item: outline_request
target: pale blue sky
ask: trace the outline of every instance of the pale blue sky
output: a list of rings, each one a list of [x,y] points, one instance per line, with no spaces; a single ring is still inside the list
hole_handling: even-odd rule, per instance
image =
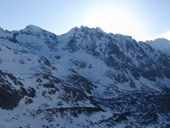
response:
[[[83,25],[91,27],[101,27],[104,31],[108,32],[125,34],[126,35],[130,35],[138,40],[150,39],[157,36],[161,35],[170,31],[170,0],[0,0],[0,27],[10,30],[16,30],[21,29],[30,24],[34,24],[57,34],[62,34],[66,32],[73,27]]]

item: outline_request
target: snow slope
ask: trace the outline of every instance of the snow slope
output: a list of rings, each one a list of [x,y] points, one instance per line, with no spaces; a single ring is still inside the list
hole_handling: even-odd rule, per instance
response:
[[[152,47],[158,50],[159,50],[164,53],[168,55],[170,55],[170,41],[166,39],[162,38],[157,38],[159,39],[156,39],[152,41],[146,41],[146,43],[147,43]]]
[[[141,42],[137,42],[129,36],[107,33],[98,28],[90,28],[82,26],[79,28],[75,27],[68,32],[62,35],[56,35],[33,25],[30,25],[23,29],[18,31],[6,31],[0,28],[0,92],[4,92],[0,94],[0,128],[6,128],[11,127],[16,128],[20,127],[27,128],[48,127],[53,128],[60,127],[70,128],[91,127],[97,128],[110,127],[169,127],[170,100],[169,90],[170,86],[170,59],[167,55],[160,52],[146,43]]]

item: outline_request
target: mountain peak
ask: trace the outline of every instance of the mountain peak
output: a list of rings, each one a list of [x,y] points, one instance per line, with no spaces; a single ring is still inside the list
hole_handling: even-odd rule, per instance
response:
[[[104,32],[100,27],[96,27],[95,29],[100,32]]]
[[[105,32],[99,27],[97,27],[93,28],[95,27],[90,28],[86,26],[84,26],[82,25],[79,29],[82,31],[87,30],[85,31],[89,30],[93,30],[99,32]]]
[[[145,42],[155,49],[159,50],[160,51],[169,55],[170,55],[170,51],[169,53],[170,49],[170,41],[164,38],[159,38],[154,40],[148,41]]]
[[[56,36],[56,34],[50,32],[44,29],[34,25],[29,25],[27,26],[23,29],[19,31],[22,33],[24,33],[30,35],[38,36],[39,37],[51,35],[52,36]]]
[[[168,39],[164,38],[158,38],[153,41],[162,41],[162,43],[168,42],[169,44],[170,41]]]
[[[84,26],[83,25],[79,27],[75,27],[70,30],[71,32],[75,31],[73,32],[79,31],[83,31],[81,32],[86,31],[91,31],[104,32],[100,27],[92,28],[88,28],[90,27]]]
[[[43,29],[37,26],[33,25],[29,25],[27,26],[22,30],[24,31],[37,32],[41,32]]]

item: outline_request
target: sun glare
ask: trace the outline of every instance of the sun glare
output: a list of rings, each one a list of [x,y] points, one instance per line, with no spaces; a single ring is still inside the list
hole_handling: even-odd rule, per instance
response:
[[[170,42],[170,30],[161,34],[147,39],[148,40],[154,40],[158,38],[164,38],[169,40]]]
[[[157,37],[160,38],[163,37],[161,38],[165,38],[169,40],[170,40],[170,30],[164,33]]]
[[[143,39],[144,37],[143,32],[143,28],[139,22],[130,14],[127,12],[120,10],[104,10],[102,11],[92,15],[91,16],[86,23],[87,26],[92,27],[100,27],[105,31],[107,32],[118,33],[126,35],[130,35],[138,40]]]

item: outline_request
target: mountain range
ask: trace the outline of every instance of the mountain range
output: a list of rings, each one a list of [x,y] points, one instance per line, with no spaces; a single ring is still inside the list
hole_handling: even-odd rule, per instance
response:
[[[157,39],[153,41],[138,42],[130,36],[108,33],[99,28],[89,28],[85,26],[72,28],[69,32],[61,35],[57,35],[34,25],[29,25],[25,28],[18,31],[11,31],[0,29],[0,118],[0,128],[35,128],[39,127],[46,128],[119,128],[141,128],[160,127],[165,128],[170,127],[170,41],[163,39]]]

